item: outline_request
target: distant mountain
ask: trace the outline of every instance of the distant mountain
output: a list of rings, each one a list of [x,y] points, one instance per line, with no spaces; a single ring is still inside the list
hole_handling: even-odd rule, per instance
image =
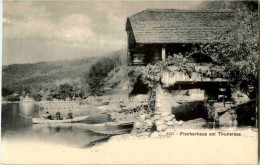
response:
[[[15,64],[3,66],[2,71],[2,88],[8,89],[16,92],[18,90],[23,86],[27,86],[29,85],[33,87],[36,86],[40,86],[45,83],[51,83],[59,84],[64,83],[81,82],[81,79],[85,73],[86,74],[92,65],[99,60],[102,56],[100,57],[91,57],[78,59],[49,62],[42,62],[30,64]],[[103,56],[111,56],[116,54],[125,55],[126,50],[121,50],[112,53],[106,54]]]
[[[2,76],[2,81],[3,87],[7,87],[15,85],[20,85],[16,83],[28,83],[33,84],[38,83],[51,82],[60,81],[64,79],[75,79],[81,76],[84,72],[88,70],[91,65],[98,59],[96,58],[84,58],[86,59],[67,60],[63,61],[49,62],[44,62],[32,64],[16,64],[5,66],[3,67]]]

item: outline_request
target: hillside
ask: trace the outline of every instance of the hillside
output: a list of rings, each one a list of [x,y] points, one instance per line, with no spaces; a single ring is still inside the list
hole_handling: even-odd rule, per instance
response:
[[[23,90],[29,86],[31,88],[38,88],[45,84],[51,84],[49,83],[59,84],[70,83],[68,84],[77,83],[82,83],[82,79],[85,74],[89,71],[90,67],[94,64],[100,59],[104,57],[107,57],[119,54],[120,55],[124,56],[126,51],[125,50],[121,50],[112,53],[106,54],[101,57],[92,57],[77,59],[70,60],[66,60],[51,62],[44,62],[29,64],[16,64],[5,66],[3,66],[2,71],[2,80],[3,95],[5,95],[5,90],[9,91],[19,93]]]
[[[128,78],[128,74],[129,68],[126,66],[118,66],[109,73],[105,80],[105,87],[108,89],[112,89],[105,92],[107,93],[104,94],[108,95],[116,93],[127,93],[128,95],[128,84],[129,86]]]
[[[85,59],[80,59],[64,61],[50,62],[44,62],[32,64],[16,64],[3,67],[2,78],[3,79],[2,84],[3,88],[11,89],[17,92],[21,86],[25,86],[29,84],[32,86],[39,86],[44,83],[51,83],[68,82],[75,81],[79,82],[80,78],[91,66],[99,58],[87,58]]]

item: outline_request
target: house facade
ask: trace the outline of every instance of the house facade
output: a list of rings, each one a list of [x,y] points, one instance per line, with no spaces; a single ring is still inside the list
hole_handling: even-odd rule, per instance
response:
[[[158,61],[164,61],[170,56],[174,58],[174,54],[183,53],[190,51],[192,46],[198,46],[204,43],[213,43],[226,42],[229,36],[226,38],[219,38],[219,34],[227,30],[229,24],[233,18],[234,12],[226,11],[200,11],[188,10],[166,9],[148,9],[127,18],[126,27],[128,42],[128,67],[144,66],[148,64],[152,64]],[[190,76],[187,75],[181,72],[177,72],[172,75],[166,71],[161,78],[161,83],[156,92],[155,106],[159,111],[163,111],[174,113],[178,111],[186,111],[177,107],[183,107],[184,103],[201,102],[203,105],[206,101],[223,102],[224,107],[226,101],[230,100],[231,96],[230,86],[228,81],[220,78],[211,79],[202,77],[198,74],[194,73]],[[188,59],[188,62],[194,64],[197,69],[207,69],[214,63],[209,54],[196,54]],[[171,66],[168,70],[174,70],[176,66]],[[201,115],[199,111],[197,115]]]

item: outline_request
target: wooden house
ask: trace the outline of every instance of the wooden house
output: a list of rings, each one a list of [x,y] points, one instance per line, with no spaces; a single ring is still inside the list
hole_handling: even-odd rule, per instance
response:
[[[192,45],[196,45],[198,46],[203,43],[227,42],[227,40],[230,36],[220,38],[219,34],[227,30],[233,19],[234,12],[228,11],[198,11],[190,10],[168,9],[148,9],[133,15],[127,18],[126,26],[126,30],[128,38],[128,65],[132,67],[139,66],[144,66],[150,63],[153,63],[159,60],[164,61],[169,56],[191,50]],[[221,78],[213,79],[206,79],[195,74],[190,77],[181,72],[175,73],[173,77],[165,71],[162,78],[161,92],[157,92],[157,106],[165,105],[162,109],[167,109],[161,111],[171,111],[172,108],[178,105],[173,105],[180,100],[199,100],[203,101],[207,99],[219,100],[222,96],[225,99],[230,99],[230,93],[229,82]],[[194,63],[198,67],[205,69],[212,65],[212,60],[209,55],[198,54],[188,60],[190,63]],[[171,100],[167,102],[163,102],[162,100]],[[165,107],[169,104],[168,108]]]
[[[187,51],[190,45],[203,43],[222,42],[218,37],[221,32],[228,29],[228,25],[232,22],[234,12],[206,11],[181,10],[173,9],[154,9],[152,10],[148,9],[127,18],[126,28],[128,39],[128,52],[129,64],[130,66],[145,65],[148,63],[152,62],[153,58],[157,58],[164,61],[170,54]]]

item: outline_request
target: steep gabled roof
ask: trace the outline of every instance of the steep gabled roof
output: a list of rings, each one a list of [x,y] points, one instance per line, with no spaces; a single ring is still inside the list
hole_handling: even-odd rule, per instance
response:
[[[230,11],[199,11],[189,10],[167,9],[149,9],[141,12],[128,17],[127,22],[127,30],[130,26],[132,28],[136,43],[194,43],[211,42],[215,42],[219,41],[217,34],[222,31],[228,28],[233,19],[235,13]]]

